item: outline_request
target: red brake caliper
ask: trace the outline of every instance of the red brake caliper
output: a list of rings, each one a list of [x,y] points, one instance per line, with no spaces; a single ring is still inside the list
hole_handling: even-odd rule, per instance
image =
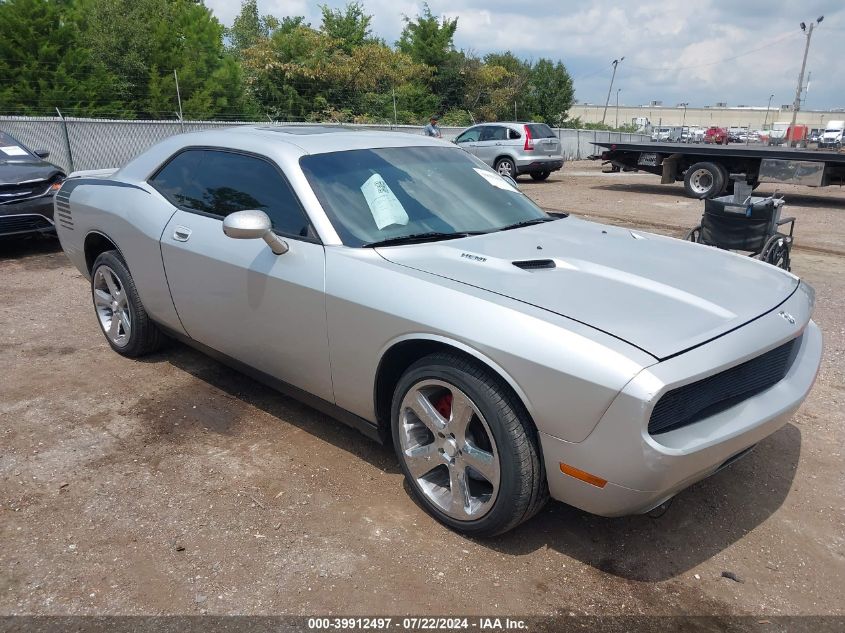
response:
[[[452,396],[451,392],[448,392],[439,398],[435,404],[435,408],[446,420],[450,420],[452,405]]]

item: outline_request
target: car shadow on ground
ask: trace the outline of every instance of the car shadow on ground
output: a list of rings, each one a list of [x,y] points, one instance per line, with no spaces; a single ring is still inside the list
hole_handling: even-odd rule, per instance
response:
[[[778,197],[784,196],[786,206],[790,205],[814,208],[832,208],[845,209],[845,199],[831,196],[820,196],[811,194],[777,191],[776,186],[767,184],[754,191],[754,196],[766,197],[776,193]],[[683,187],[680,183],[665,185],[657,183],[652,184],[644,183],[615,183],[611,184],[594,185],[591,189],[622,193],[635,193],[647,195],[658,195],[688,198],[690,202],[695,202],[695,198],[690,198],[686,195]]]
[[[189,374],[206,385],[227,395],[226,411],[218,412],[214,415],[206,415],[202,425],[205,430],[222,434],[236,435],[238,420],[247,415],[250,406],[255,407],[279,420],[296,427],[350,454],[352,458],[362,459],[386,473],[395,474],[400,472],[392,448],[375,442],[349,426],[301,402],[259,382],[187,345],[170,340],[161,352],[135,360],[150,363],[168,363]],[[183,407],[189,414],[191,409],[190,399],[183,391],[173,393],[165,402],[155,402],[155,410],[179,412]]]
[[[61,255],[62,252],[59,240],[53,235],[37,235],[33,236],[16,236],[0,237],[0,261],[7,260],[23,260],[29,257],[54,254]],[[62,255],[60,259],[64,265],[67,261]]]
[[[598,517],[558,502],[551,502],[536,517],[509,533],[492,539],[479,539],[477,543],[509,556],[521,556],[543,548],[550,548],[600,570],[626,579],[650,582],[666,580],[681,574],[725,550],[769,518],[783,503],[792,485],[800,455],[801,435],[796,426],[790,424],[763,441],[748,455],[717,474],[680,493],[664,513],[617,518]],[[253,407],[302,430],[389,474],[398,474],[400,470],[391,447],[378,444],[338,421],[268,387],[186,345],[172,341],[162,352],[139,360],[152,363],[168,363],[228,396],[230,411],[223,412],[227,428],[215,428],[213,421],[204,420],[202,425],[212,432],[237,433],[231,427]],[[190,398],[180,391],[170,399],[156,404],[156,411],[180,411],[179,406],[191,410]],[[202,389],[201,385],[190,388],[193,394]]]
[[[661,516],[642,515],[618,518],[604,518],[586,513],[561,503],[552,503],[536,517],[512,532],[487,542],[488,546],[504,554],[521,555],[546,547],[553,549],[602,571],[630,580],[653,582],[672,579],[725,550],[768,519],[783,503],[791,488],[800,455],[801,433],[794,424],[789,424],[763,441],[748,455],[715,475],[678,494]]]

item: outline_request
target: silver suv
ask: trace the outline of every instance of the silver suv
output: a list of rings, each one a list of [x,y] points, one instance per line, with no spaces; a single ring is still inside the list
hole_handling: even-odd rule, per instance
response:
[[[561,170],[564,161],[559,140],[550,127],[543,123],[530,123],[499,122],[480,124],[470,127],[458,136],[454,142],[466,151],[476,156],[495,169],[501,174],[515,178],[522,174],[530,174],[534,180],[544,180],[554,171]]]

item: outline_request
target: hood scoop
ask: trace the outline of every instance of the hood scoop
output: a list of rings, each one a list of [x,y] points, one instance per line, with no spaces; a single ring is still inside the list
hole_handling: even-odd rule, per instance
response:
[[[524,270],[530,271],[556,268],[556,264],[554,260],[550,259],[533,259],[531,260],[512,261],[513,265]]]

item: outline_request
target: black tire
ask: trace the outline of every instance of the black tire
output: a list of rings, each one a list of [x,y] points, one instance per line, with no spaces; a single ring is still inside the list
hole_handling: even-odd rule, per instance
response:
[[[513,160],[508,157],[501,157],[495,162],[494,169],[500,174],[509,176],[512,178],[516,179],[517,175],[517,169]]]
[[[549,178],[550,172],[545,171],[543,172],[534,172],[530,174],[532,179],[536,181],[543,181]]]
[[[131,330],[124,345],[119,345],[114,342],[106,331],[97,311],[96,302],[94,307],[98,322],[107,341],[114,351],[126,357],[139,357],[154,352],[160,348],[164,340],[164,336],[158,327],[149,317],[141,301],[132,277],[126,265],[118,251],[112,250],[100,254],[96,259],[92,267],[91,282],[92,300],[94,299],[95,287],[98,277],[98,269],[104,266],[113,271],[125,295],[131,322]]]
[[[415,499],[429,514],[449,528],[469,536],[488,537],[506,532],[535,515],[548,501],[549,495],[544,466],[536,430],[521,402],[504,382],[479,362],[455,353],[435,353],[419,360],[409,367],[401,377],[394,392],[391,413],[392,436],[398,460]],[[478,519],[463,521],[448,516],[422,493],[418,483],[410,473],[404,457],[400,437],[400,409],[405,396],[412,388],[427,380],[441,381],[456,387],[470,398],[486,421],[494,440],[498,454],[500,476],[498,492],[489,510]]]
[[[722,195],[727,192],[733,193],[734,181],[730,179],[729,173],[727,169],[723,164],[719,163],[715,163],[720,172],[722,177],[722,181],[723,185],[721,190],[718,195]]]
[[[698,225],[688,231],[683,239],[686,241],[690,241],[696,243],[700,243],[701,225]]]
[[[699,199],[712,198],[718,196],[722,191],[724,187],[724,183],[721,170],[717,164],[710,162],[700,162],[693,165],[686,170],[684,178],[684,184],[685,190],[688,196]]]

